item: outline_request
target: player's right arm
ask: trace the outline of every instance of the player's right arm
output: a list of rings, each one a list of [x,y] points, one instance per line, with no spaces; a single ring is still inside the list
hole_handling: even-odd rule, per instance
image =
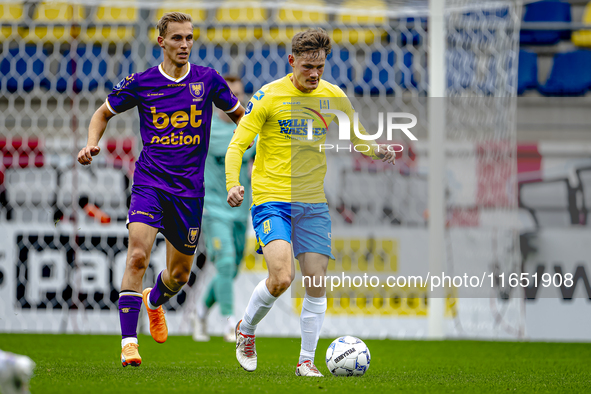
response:
[[[265,99],[264,94],[257,99],[256,93],[247,106],[246,113],[242,118],[230,143],[225,158],[226,182],[226,186],[228,193],[227,202],[232,207],[237,207],[242,204],[244,197],[244,187],[240,185],[239,179],[242,162],[242,158],[246,150],[251,144],[267,120],[268,115],[267,108],[264,106],[270,101]]]
[[[78,162],[84,165],[89,165],[92,161],[92,157],[98,155],[100,151],[98,144],[106,128],[108,122],[114,115],[108,108],[106,102],[102,106],[97,109],[91,119],[89,127],[87,145],[78,153]]]
[[[98,144],[106,128],[109,119],[118,114],[136,106],[139,102],[135,91],[137,86],[137,74],[131,74],[123,79],[115,86],[105,102],[94,114],[90,121],[87,144],[78,154],[78,161],[84,165],[89,165],[92,161],[92,157],[97,155],[100,151]]]

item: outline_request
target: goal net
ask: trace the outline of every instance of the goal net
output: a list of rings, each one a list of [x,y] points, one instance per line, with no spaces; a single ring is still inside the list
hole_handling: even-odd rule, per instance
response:
[[[328,172],[324,183],[333,223],[332,246],[335,259],[329,262],[329,273],[375,274],[381,277],[428,273],[428,100],[445,102],[445,214],[444,271],[456,274],[520,272],[519,235],[516,221],[515,106],[518,39],[521,4],[515,1],[449,1],[445,8],[446,42],[445,62],[441,65],[448,98],[429,99],[429,10],[427,1],[302,0],[277,2],[263,1],[140,1],[0,2],[0,277],[0,331],[117,333],[119,329],[117,302],[127,249],[126,219],[135,160],[141,150],[138,116],[134,110],[112,118],[101,142],[102,151],[88,168],[80,166],[74,158],[84,145],[91,116],[123,77],[159,64],[163,58],[154,26],[165,11],[177,10],[191,14],[196,34],[190,62],[242,77],[247,95],[252,95],[264,85],[291,72],[287,60],[293,35],[309,27],[323,27],[333,39],[333,51],[327,60],[323,78],[345,90],[369,133],[377,131],[380,112],[412,113],[417,119],[414,142],[402,133],[393,135],[404,148],[393,167],[366,158],[359,153],[327,151]],[[427,287],[402,286],[382,289],[331,289],[323,336],[347,334],[365,337],[426,337],[429,298]],[[486,293],[463,293],[462,288],[449,286],[445,313],[446,336],[475,337],[518,337],[523,335],[522,294],[493,287]],[[202,296],[203,282],[214,273],[204,246],[199,247],[190,281],[183,291],[165,306],[171,333],[190,333],[195,304]],[[259,329],[262,335],[299,335],[298,320],[302,294],[301,279],[294,281],[292,296],[284,295]],[[264,260],[254,253],[254,234],[250,230],[243,264],[235,284],[235,313],[241,313],[256,283],[267,274]],[[144,284],[151,285],[165,264],[165,244],[160,235],[152,252]],[[221,330],[215,310],[208,330]],[[141,329],[147,330],[144,316]]]

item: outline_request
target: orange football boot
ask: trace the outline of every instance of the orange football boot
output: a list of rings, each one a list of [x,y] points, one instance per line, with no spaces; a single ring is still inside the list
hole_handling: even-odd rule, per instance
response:
[[[148,298],[151,288],[147,288],[142,292],[143,297],[143,301],[146,307],[147,313],[149,318],[150,326],[150,332],[154,340],[159,343],[163,343],[167,340],[168,334],[168,330],[166,322],[164,310],[161,306],[154,310],[150,309],[148,305]]]

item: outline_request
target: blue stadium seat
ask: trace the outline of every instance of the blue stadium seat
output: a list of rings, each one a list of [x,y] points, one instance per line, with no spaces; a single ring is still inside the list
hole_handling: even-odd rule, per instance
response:
[[[410,17],[405,19],[406,23],[407,31],[401,32],[400,37],[400,46],[413,45],[418,45],[421,43],[422,39],[421,35],[410,25],[418,24],[422,24],[424,29],[426,29],[427,23],[427,18],[423,17],[419,18]]]
[[[213,68],[221,74],[223,75],[229,73],[230,69],[230,65],[232,60],[229,55],[229,52],[225,52],[222,46],[212,44],[200,46],[197,52],[194,47],[190,57],[190,63]]]
[[[447,57],[447,68],[446,66],[447,74],[447,87],[451,92],[469,88],[473,82],[475,73],[476,61],[474,54],[469,52],[456,49],[448,52]]]
[[[191,53],[189,61],[193,64],[214,68],[223,75],[229,73],[231,60],[224,51],[221,46],[212,44],[210,45],[203,45],[198,48],[194,47]],[[158,65],[162,62],[162,49],[158,46],[154,46],[152,49],[152,55],[150,60],[148,62],[150,68]]]
[[[327,58],[325,65],[325,69],[322,78],[329,82],[344,88],[350,83],[352,82],[353,74],[353,68],[350,57],[350,52],[347,50],[335,45],[331,53]],[[340,59],[339,62],[334,62],[334,59]]]
[[[106,84],[107,64],[107,59],[108,55],[102,49],[101,45],[96,45],[87,51],[87,46],[78,46],[75,57],[71,56],[71,50],[64,51],[62,59],[60,61],[55,88],[58,92],[63,93],[68,89],[68,81],[72,80],[74,92],[89,91],[95,90],[99,85]]]
[[[518,76],[517,95],[522,95],[527,89],[538,89],[538,77],[537,54],[530,51],[520,50],[518,64]]]
[[[41,77],[44,75],[45,63],[47,59],[47,54],[42,49],[38,49],[36,45],[27,45],[22,51],[20,47],[9,49],[7,53],[3,53],[0,62],[0,75],[2,89],[5,89],[12,93],[22,89],[26,92],[32,91],[34,87],[46,84],[46,79]],[[19,90],[19,83],[23,84]]]
[[[264,85],[275,80],[283,77],[292,71],[288,61],[285,47],[279,45],[276,49],[266,46],[246,53],[247,60],[243,66],[240,75],[243,80],[245,93],[250,94],[256,90],[260,89]]]
[[[153,67],[159,65],[162,61],[162,49],[160,46],[156,45],[152,47],[152,51],[151,56],[148,61],[148,67]]]
[[[124,78],[134,72],[134,68],[135,66],[132,59],[132,54],[131,50],[123,51],[123,57],[118,57],[118,63],[116,66],[116,76],[114,80],[108,79],[105,82],[105,89],[112,90],[115,84],[116,84]]]
[[[524,22],[571,22],[571,8],[570,3],[558,1],[539,1],[525,5]],[[561,39],[570,39],[571,35],[571,30],[526,30],[522,29],[520,33],[520,41],[521,45],[550,45],[558,43]]]
[[[571,52],[558,54],[554,56],[554,60],[551,72],[549,77],[544,85],[539,87],[541,93],[548,96],[577,96],[584,95],[591,86],[591,51],[585,50],[578,50]]]
[[[387,60],[386,64],[382,62],[382,52],[376,51],[371,54],[371,63],[373,66],[367,66],[363,75],[363,80],[369,87],[359,85],[355,87],[355,93],[361,95],[369,89],[370,95],[378,95],[384,88],[387,95],[394,94],[394,85],[399,85],[403,90],[412,86],[416,88],[417,84],[412,71],[413,56],[411,52],[404,51],[403,61],[404,69],[399,66],[395,66],[396,62],[396,55],[394,51],[390,51],[386,54]],[[393,80],[391,77],[391,71],[395,69],[395,75]],[[375,66],[376,70],[371,69]]]

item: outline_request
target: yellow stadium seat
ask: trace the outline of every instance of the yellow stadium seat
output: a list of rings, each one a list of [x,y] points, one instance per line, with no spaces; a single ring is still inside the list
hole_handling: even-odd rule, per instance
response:
[[[8,38],[13,34],[13,27],[6,24],[11,22],[16,24],[20,22],[23,16],[24,11],[22,3],[0,3],[0,22],[2,22],[2,26],[0,30],[0,40],[4,40]],[[16,33],[16,27],[14,33]]]
[[[342,42],[354,44],[360,43],[371,44],[378,39],[381,39],[387,35],[385,29],[371,28],[367,28],[366,25],[379,25],[387,22],[387,17],[378,11],[387,11],[387,4],[382,0],[346,0],[341,4],[341,8],[347,11],[336,15],[335,22],[346,26],[357,25],[360,27],[346,28],[337,28],[333,30],[332,37],[335,43],[342,43]]]
[[[46,41],[66,41],[79,35],[80,30],[79,23],[85,19],[84,11],[84,7],[79,5],[74,5],[64,2],[58,2],[49,1],[39,3],[35,8],[33,19],[33,27],[23,31],[23,39],[35,41],[41,40]]]
[[[591,30],[581,30],[573,32],[572,37],[572,41],[575,45],[585,47],[591,47]],[[582,22],[591,25],[591,2],[588,2],[585,8]]]
[[[321,0],[303,0],[299,1],[295,0],[289,0],[278,10],[276,20],[279,27],[271,28],[264,38],[266,41],[286,44],[291,42],[292,37],[299,32],[307,29],[307,27],[299,27],[287,26],[301,24],[308,25],[313,24],[320,27],[328,24],[328,15],[321,8],[316,9],[313,7],[323,7],[326,3]]]
[[[187,7],[179,8],[173,5],[177,2],[171,1],[166,1],[162,8],[158,9],[155,14],[154,26],[156,26],[158,22],[166,12],[178,11],[186,14],[190,15],[194,24],[204,22],[207,20],[207,11],[205,8],[201,7],[198,1],[193,1],[191,4],[191,8],[185,8]],[[159,34],[156,28],[150,28],[150,38],[154,41],[156,41]],[[198,39],[200,35],[200,31],[199,27],[194,27],[194,39]]]
[[[92,22],[97,25],[86,28],[86,32],[82,32],[81,39],[85,41],[104,42],[131,42],[135,36],[133,24],[137,22],[138,16],[137,2],[134,0],[120,0],[118,6],[102,5],[98,5],[94,14],[91,18]]]
[[[322,9],[314,9],[314,7],[322,7],[325,5],[324,1],[318,0],[299,0],[301,1],[291,0],[284,3],[283,7],[279,9],[277,16],[277,21],[280,23],[288,23],[292,24],[301,23],[316,23],[320,24],[328,22],[327,14]]]
[[[267,21],[266,10],[261,2],[246,2],[243,7],[236,8],[236,1],[230,1],[226,4],[222,4],[216,11],[216,20],[218,24],[223,26],[208,29],[207,36],[209,41],[217,43],[230,42],[235,43],[260,39],[263,35],[263,29],[259,26]]]

